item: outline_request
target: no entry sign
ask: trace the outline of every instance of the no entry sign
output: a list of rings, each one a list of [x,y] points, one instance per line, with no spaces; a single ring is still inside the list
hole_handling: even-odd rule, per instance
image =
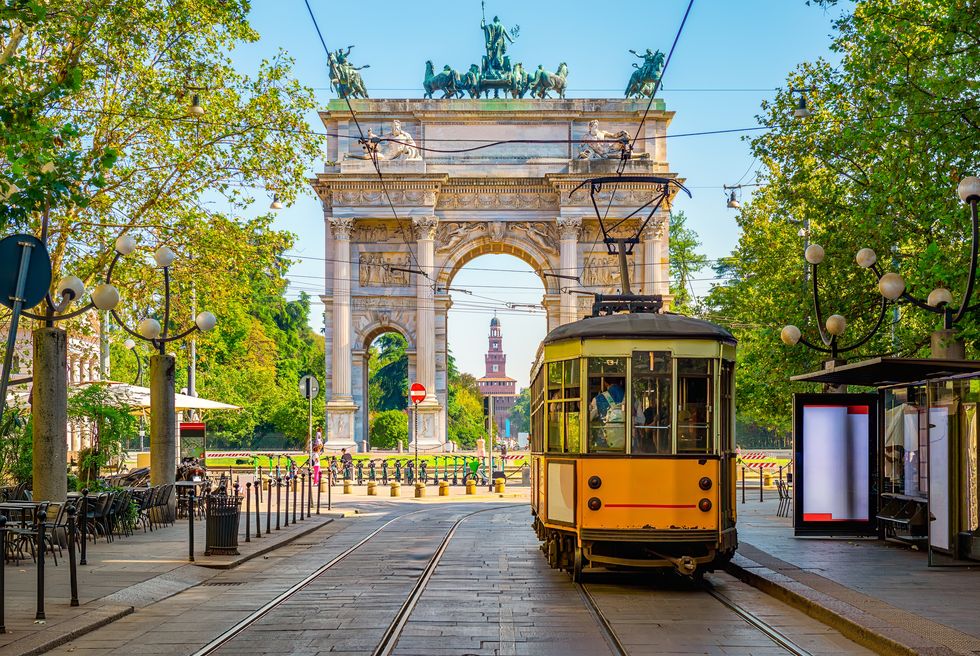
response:
[[[426,389],[421,383],[413,383],[410,387],[410,399],[413,404],[421,403],[426,397]]]

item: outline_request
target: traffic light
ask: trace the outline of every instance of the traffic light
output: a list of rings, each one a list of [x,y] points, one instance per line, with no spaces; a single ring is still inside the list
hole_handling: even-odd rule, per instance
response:
[[[483,399],[483,415],[485,419],[490,416],[490,397],[486,395]]]

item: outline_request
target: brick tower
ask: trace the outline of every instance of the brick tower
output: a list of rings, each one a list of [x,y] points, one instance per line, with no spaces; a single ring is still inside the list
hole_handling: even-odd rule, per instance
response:
[[[503,351],[500,321],[495,315],[490,322],[490,330],[488,340],[488,350],[485,356],[485,375],[477,381],[481,394],[485,397],[493,395],[494,399],[494,417],[498,430],[497,436],[508,437],[509,422],[510,413],[516,401],[516,380],[506,375],[506,355]],[[516,433],[509,436],[516,438]]]

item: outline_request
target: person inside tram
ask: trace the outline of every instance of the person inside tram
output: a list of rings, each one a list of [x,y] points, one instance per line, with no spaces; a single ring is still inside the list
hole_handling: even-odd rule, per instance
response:
[[[591,448],[622,450],[625,446],[625,386],[623,377],[607,377],[602,378],[601,387],[602,391],[593,398],[590,405]]]

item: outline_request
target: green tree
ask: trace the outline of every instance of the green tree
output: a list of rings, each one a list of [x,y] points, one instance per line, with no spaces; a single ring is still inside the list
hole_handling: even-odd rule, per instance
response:
[[[921,298],[938,285],[962,292],[969,265],[969,214],[955,196],[955,185],[980,162],[980,112],[974,80],[980,57],[980,27],[974,3],[963,0],[930,4],[913,0],[864,0],[837,21],[831,49],[841,57],[839,66],[823,60],[801,64],[788,77],[787,88],[763,104],[759,121],[771,129],[752,140],[752,150],[762,164],[761,187],[739,212],[740,241],[727,265],[732,280],[714,289],[708,302],[714,315],[730,323],[739,339],[738,395],[741,418],[783,433],[790,428],[791,375],[817,368],[824,356],[802,347],[788,348],[779,342],[779,329],[786,324],[796,324],[813,338],[815,331],[811,297],[802,259],[804,239],[823,245],[827,254],[819,272],[826,314],[839,313],[848,319],[845,345],[864,333],[878,318],[880,300],[871,274],[854,265],[854,252],[863,247],[875,248],[882,268],[901,271],[911,293]],[[940,326],[935,316],[907,307],[896,324],[885,329],[848,359],[875,354],[925,355],[929,332]],[[957,328],[973,354],[980,336],[976,317],[968,314]],[[804,88],[811,115],[802,121],[791,116],[798,99],[788,88]]]
[[[370,444],[373,449],[380,449],[389,450],[397,448],[398,442],[401,441],[403,445],[407,445],[409,436],[407,414],[402,410],[385,410],[373,414],[370,423]]]
[[[691,279],[694,275],[708,264],[708,257],[698,252],[701,242],[696,231],[686,226],[687,216],[682,212],[672,213],[669,219],[669,267],[671,279],[670,288],[670,293],[674,296],[673,307],[676,311],[691,311],[694,299],[691,284]]]
[[[408,407],[408,368],[407,341],[400,333],[390,332],[379,336],[372,345],[374,352],[373,359],[368,365],[372,367],[369,385],[369,396],[372,411],[403,410]]]
[[[87,420],[92,432],[91,446],[81,452],[79,464],[80,480],[87,485],[99,477],[101,468],[122,455],[124,442],[135,433],[135,419],[129,406],[112,393],[108,385],[95,383],[74,391],[68,400],[68,415],[70,420]]]
[[[523,388],[518,395],[510,414],[511,428],[512,434],[516,436],[519,432],[529,432],[530,428],[530,388]]]

